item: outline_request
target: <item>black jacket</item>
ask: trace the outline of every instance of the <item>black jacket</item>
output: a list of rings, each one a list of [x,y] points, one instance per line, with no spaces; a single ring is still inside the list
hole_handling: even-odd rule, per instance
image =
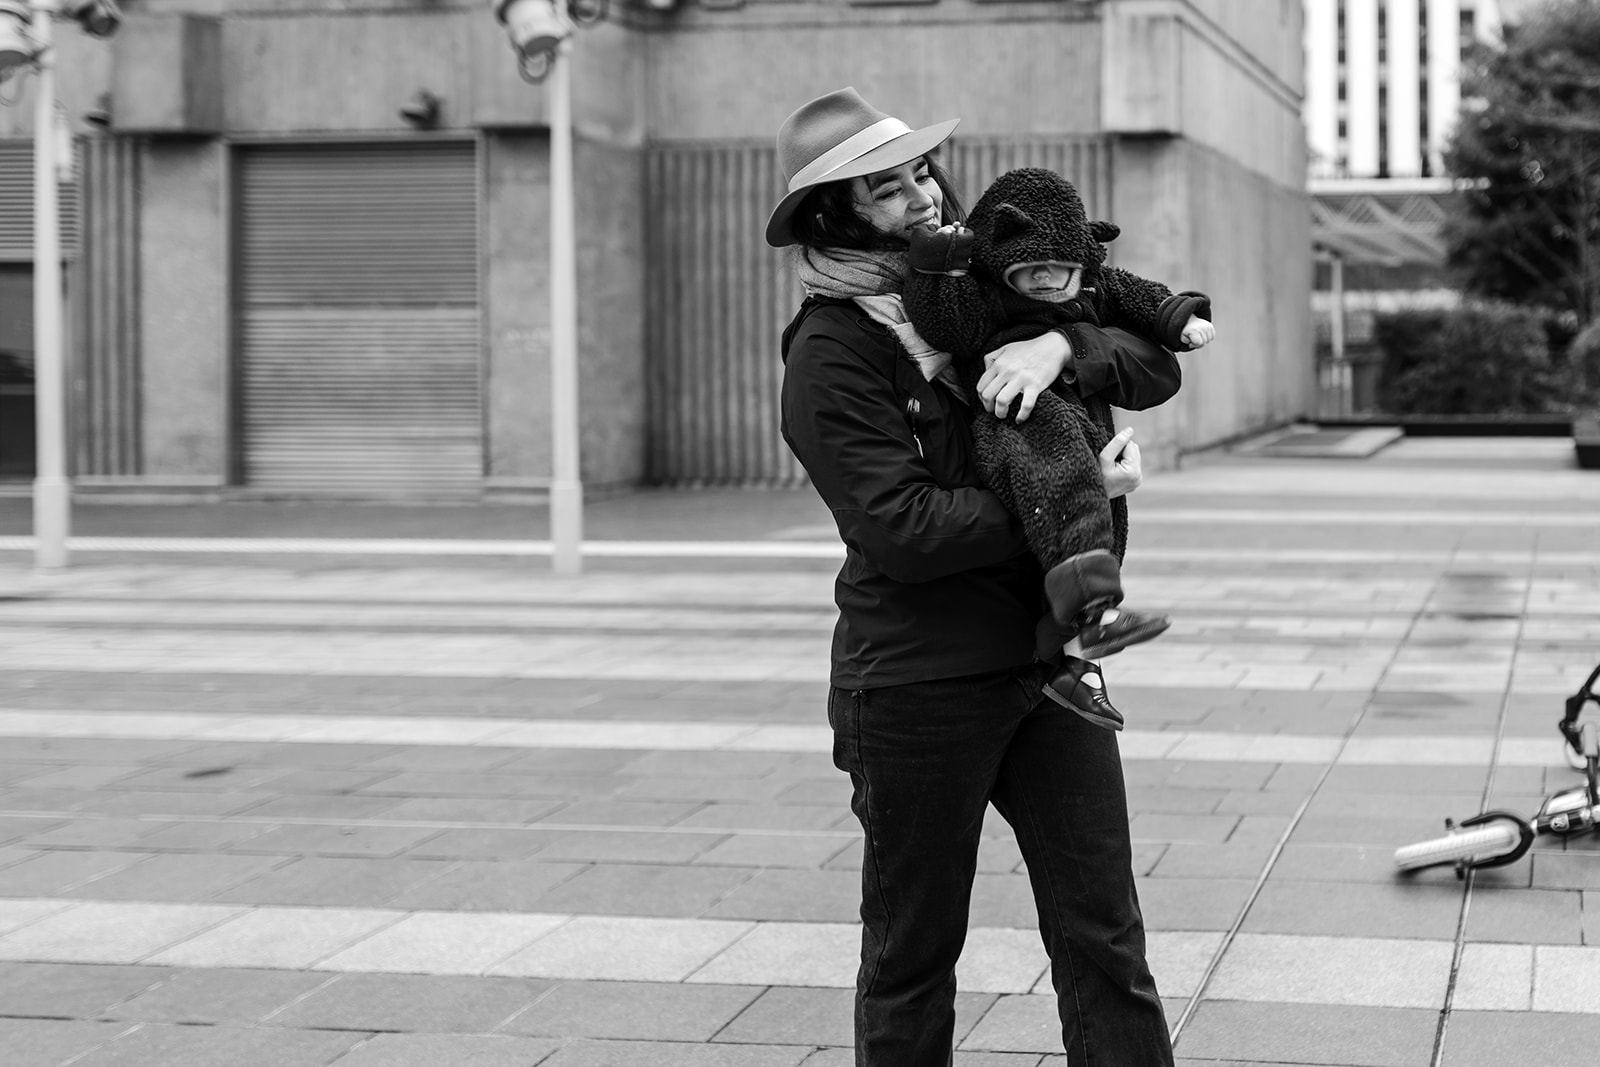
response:
[[[1025,665],[1034,659],[1035,625],[1042,611],[1042,575],[1017,523],[993,493],[981,487],[972,448],[971,410],[942,385],[928,382],[886,328],[874,322],[852,301],[808,298],[783,335],[782,433],[834,517],[848,552],[834,589],[841,615],[834,634],[832,684],[844,688],[871,688],[967,675]],[[1130,410],[1150,407],[1168,400],[1179,387],[1179,364],[1170,352],[1135,335],[1080,324],[1069,329],[1077,391]]]

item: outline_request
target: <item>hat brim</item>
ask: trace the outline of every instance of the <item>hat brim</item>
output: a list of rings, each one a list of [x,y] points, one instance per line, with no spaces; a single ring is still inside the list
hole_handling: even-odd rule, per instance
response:
[[[904,134],[823,175],[818,179],[788,193],[779,203],[769,218],[765,233],[766,242],[773,247],[784,247],[796,243],[789,225],[794,212],[809,191],[819,185],[863,176],[902,165],[927,153],[946,141],[959,123],[960,119],[952,119]]]

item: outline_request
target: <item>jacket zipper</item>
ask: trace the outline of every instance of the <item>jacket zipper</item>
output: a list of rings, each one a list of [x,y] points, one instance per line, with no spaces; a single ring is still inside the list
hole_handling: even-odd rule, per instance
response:
[[[911,432],[920,458],[926,458],[921,440],[918,433],[917,416],[920,412],[920,403],[914,396],[906,401],[906,412]]]

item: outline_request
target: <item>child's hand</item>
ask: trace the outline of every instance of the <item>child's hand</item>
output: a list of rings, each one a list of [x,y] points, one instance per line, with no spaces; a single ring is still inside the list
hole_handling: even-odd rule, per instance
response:
[[[958,224],[950,224],[936,229],[918,228],[911,230],[909,258],[911,267],[919,273],[942,274],[961,276],[969,269],[971,252],[975,238],[971,231]]]
[[[1142,484],[1142,473],[1139,446],[1131,441],[1134,431],[1131,427],[1122,430],[1111,439],[1099,455],[1099,461],[1108,499],[1115,499],[1133,492]]]
[[[1182,342],[1191,349],[1203,347],[1215,339],[1215,329],[1212,323],[1197,316],[1191,315],[1181,333]]]

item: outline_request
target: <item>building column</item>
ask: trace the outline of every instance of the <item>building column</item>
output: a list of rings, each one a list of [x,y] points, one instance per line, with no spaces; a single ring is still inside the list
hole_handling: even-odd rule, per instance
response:
[[[1388,0],[1387,37],[1388,161],[1390,177],[1411,177],[1421,175],[1422,153],[1420,134],[1420,43],[1419,0]]]
[[[1306,59],[1304,112],[1313,173],[1317,176],[1333,176],[1336,172],[1339,149],[1338,144],[1337,53],[1338,41],[1337,22],[1338,0],[1306,0],[1304,47]]]
[[[1356,177],[1377,176],[1379,163],[1378,50],[1378,0],[1345,0],[1346,18],[1347,151],[1349,175]]]
[[[1457,119],[1460,103],[1459,78],[1460,56],[1459,27],[1459,6],[1457,0],[1426,0],[1428,15],[1428,67],[1426,74],[1429,90],[1428,110],[1429,120],[1429,142],[1427,149],[1435,174],[1444,173],[1443,149]]]

